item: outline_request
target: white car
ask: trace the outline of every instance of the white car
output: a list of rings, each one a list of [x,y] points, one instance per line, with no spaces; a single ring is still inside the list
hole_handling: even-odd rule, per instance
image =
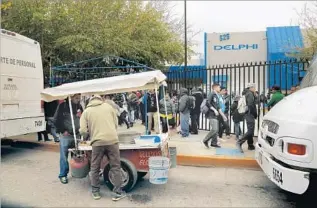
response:
[[[315,58],[302,82],[300,90],[286,97],[276,105],[264,116],[258,136],[258,142],[256,145],[255,157],[258,163],[269,179],[282,189],[297,194],[303,194],[310,188],[315,188],[317,185],[317,99],[317,61]]]

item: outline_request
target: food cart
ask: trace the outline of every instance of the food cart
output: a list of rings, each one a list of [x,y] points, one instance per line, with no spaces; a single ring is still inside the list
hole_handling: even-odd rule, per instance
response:
[[[41,94],[43,100],[47,102],[63,99],[79,93],[83,96],[89,96],[94,94],[98,94],[102,95],[119,93],[136,91],[137,90],[155,90],[157,102],[157,108],[159,111],[158,87],[167,85],[165,81],[166,77],[161,71],[157,70],[156,71],[152,71],[126,75],[76,82],[66,84],[56,87],[44,89]],[[119,143],[121,159],[121,164],[124,181],[122,188],[126,191],[130,191],[134,187],[138,180],[146,175],[149,171],[149,158],[155,156],[169,157],[168,141],[169,137],[168,133],[164,134],[162,132],[160,124],[159,127],[159,135],[142,135],[135,141],[140,141],[134,144],[129,144]],[[105,183],[111,190],[113,189],[112,178],[110,173],[110,167],[105,156],[101,165],[103,176]],[[88,152],[92,150],[92,146],[83,143],[81,140],[77,140],[74,128],[74,123],[72,123],[73,127],[73,132],[75,143],[75,148],[69,151],[81,151]],[[149,139],[154,142],[139,142],[143,139],[145,140]],[[72,111],[71,99],[68,99],[69,103],[70,111]],[[157,119],[160,121],[159,113],[157,113]]]

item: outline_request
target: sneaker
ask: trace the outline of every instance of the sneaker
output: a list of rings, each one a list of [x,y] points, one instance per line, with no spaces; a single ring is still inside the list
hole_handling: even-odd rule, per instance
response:
[[[209,148],[208,143],[207,141],[201,141],[203,145],[207,148]]]
[[[254,145],[250,145],[249,147],[248,145],[248,150],[252,150],[250,151],[254,150],[255,150],[255,149]]]
[[[241,145],[238,141],[236,144],[237,149],[242,153],[244,153],[243,149],[242,148],[242,143]]]
[[[68,181],[67,177],[60,177],[60,182],[63,184],[67,184],[68,182]]]
[[[209,146],[217,148],[221,148],[221,146],[217,144],[212,144]]]
[[[122,193],[115,193],[115,196],[111,199],[114,201],[118,201],[126,197],[127,196],[125,192],[120,192]]]
[[[101,197],[100,192],[94,192],[93,191],[92,196],[94,200],[99,200]]]
[[[56,143],[59,143],[60,142],[59,138],[58,138],[54,139],[55,144]]]

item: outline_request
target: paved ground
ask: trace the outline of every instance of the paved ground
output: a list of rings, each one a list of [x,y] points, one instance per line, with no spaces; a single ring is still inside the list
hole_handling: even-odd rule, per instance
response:
[[[110,200],[110,193],[106,187],[101,188],[103,197],[100,201],[95,201],[91,198],[89,182],[88,178],[84,179],[76,179],[70,178],[68,185],[62,185],[57,178],[59,153],[52,152],[8,147],[9,146],[2,146],[1,153],[2,160],[1,167],[1,191],[2,205],[9,205],[25,207],[31,206],[34,207],[302,207],[302,201],[309,203],[306,199],[299,198],[281,191],[273,184],[269,181],[261,171],[238,169],[212,168],[178,167],[169,171],[169,182],[165,185],[152,185],[146,180],[140,182],[134,190],[127,198],[115,203]]]

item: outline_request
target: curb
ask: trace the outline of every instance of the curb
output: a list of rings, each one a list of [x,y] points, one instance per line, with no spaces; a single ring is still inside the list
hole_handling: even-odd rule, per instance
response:
[[[177,155],[177,164],[180,165],[187,166],[208,167],[216,167],[237,168],[245,168],[256,169],[260,169],[260,168],[255,159],[251,158],[237,158],[233,157],[213,156],[197,156],[181,155]]]
[[[258,169],[260,168],[255,159],[251,158],[238,158],[234,157],[216,156],[199,156],[181,155],[177,155],[177,165],[185,166],[204,167],[215,167],[238,168],[243,168]],[[23,145],[27,149],[38,149],[44,151],[59,152],[59,146],[58,144],[50,143],[44,143],[25,141],[12,141],[10,143],[12,147],[18,147]]]

